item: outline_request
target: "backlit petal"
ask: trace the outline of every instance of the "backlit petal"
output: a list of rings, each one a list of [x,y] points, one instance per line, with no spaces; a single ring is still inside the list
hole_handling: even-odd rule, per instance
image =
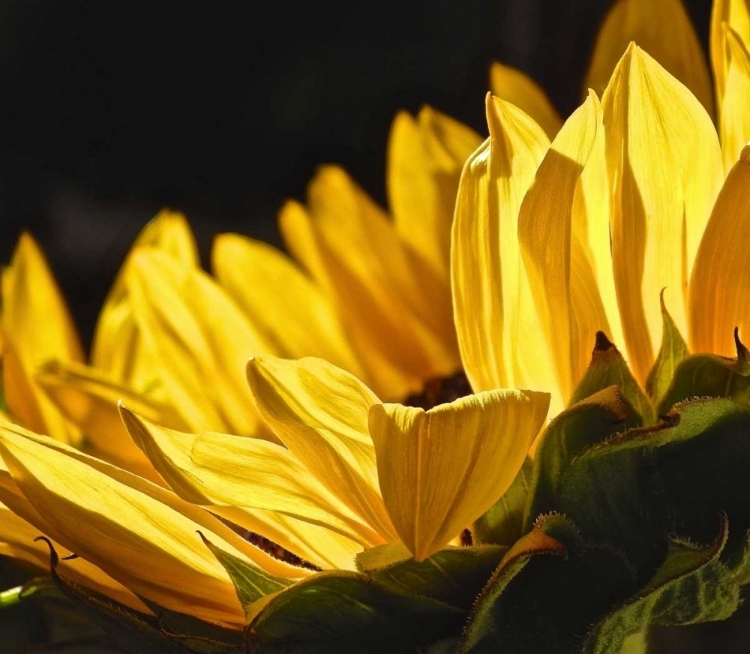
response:
[[[630,42],[634,42],[690,90],[698,99],[709,114],[713,116],[713,92],[707,64],[701,45],[681,0],[618,0],[609,12],[599,32],[585,83],[585,88],[592,88],[598,95],[602,94],[614,69],[626,50]],[[670,33],[665,36],[665,25]]]
[[[713,0],[712,7],[709,42],[711,62],[713,68],[716,91],[717,104],[721,109],[725,87],[727,71],[726,67],[727,63],[723,30],[723,23],[725,23],[735,32],[746,47],[750,44],[750,2],[746,0]]]
[[[725,65],[726,75],[723,98],[719,106],[719,130],[725,169],[728,173],[738,160],[741,152],[750,139],[750,69],[750,55],[738,35],[725,24],[726,61]]]
[[[661,336],[660,292],[663,288],[665,304],[681,332],[686,333],[686,301],[688,278],[698,245],[723,177],[721,158],[716,132],[706,111],[689,91],[640,48],[632,45],[617,66],[603,99],[607,165],[612,183],[611,229],[614,275],[628,357],[637,379],[644,384]]]
[[[389,202],[396,229],[403,239],[430,264],[442,280],[448,293],[450,234],[459,179],[465,160],[480,144],[482,139],[473,130],[453,119],[429,107],[423,107],[416,118],[405,112],[400,112],[393,121],[388,147],[387,184]]]
[[[538,312],[541,317],[554,359],[559,385],[566,400],[589,364],[591,344],[597,331],[610,331],[590,266],[582,248],[573,236],[573,209],[577,185],[602,128],[600,103],[592,92],[585,103],[566,121],[540,165],[534,181],[525,197],[520,210],[518,230],[520,245]]]
[[[276,511],[326,527],[363,544],[368,544],[375,535],[364,525],[334,496],[323,487],[289,450],[280,445],[253,438],[208,432],[189,434],[167,429],[136,415],[123,406],[122,411],[123,419],[133,439],[146,454],[163,477],[178,494],[188,501],[203,505],[215,504]]]
[[[316,283],[306,275],[283,253],[264,243],[236,234],[221,234],[215,238],[212,254],[213,271],[219,281],[257,329],[263,332],[266,340],[273,343],[276,353],[285,357],[319,356],[355,374],[362,374],[361,365],[350,344],[349,339],[336,308]]]
[[[1,330],[3,334],[3,386],[8,410],[17,419],[30,428],[64,442],[78,443],[80,432],[62,416],[34,380],[35,371],[48,360],[83,361],[83,351],[71,317],[57,284],[40,248],[29,234],[22,233],[9,265],[2,272],[2,297]]]
[[[226,571],[201,541],[195,531],[201,530],[218,547],[272,574],[294,577],[304,575],[304,571],[288,566],[250,545],[202,509],[179,499],[174,494],[147,481],[46,438],[37,436],[6,423],[0,427],[0,453],[26,498],[53,528],[53,536],[61,545],[90,561],[137,594],[170,609],[236,627],[244,622],[244,615]]]
[[[726,356],[736,356],[733,338],[733,329],[739,326],[739,335],[746,343],[750,334],[750,308],[748,304],[748,290],[750,286],[750,188],[750,146],[747,146],[727,178],[712,213],[701,242],[690,283],[690,338],[691,350],[698,352],[709,352]]]
[[[504,390],[494,390],[469,396],[427,411],[395,404],[374,404],[370,411],[369,425],[376,451],[382,493],[398,535],[417,560],[422,560],[442,548],[465,527],[482,515],[509,487],[522,464],[533,439],[545,420],[549,403],[549,394]]]
[[[262,424],[253,408],[244,373],[247,359],[251,356],[272,351],[272,345],[263,338],[216,282],[200,270],[183,265],[162,252],[144,249],[136,254],[126,272],[126,279],[135,317],[140,333],[173,405],[187,425],[194,431],[219,430],[242,434],[258,434]]]
[[[91,359],[94,366],[107,372],[113,379],[127,384],[140,391],[155,384],[154,373],[148,353],[140,337],[134,320],[125,278],[125,271],[139,248],[154,248],[172,257],[186,266],[199,267],[197,247],[188,223],[183,215],[169,210],[163,210],[145,226],[134,242],[107,296],[99,316],[94,334]]]
[[[251,360],[248,365],[248,379],[260,413],[277,436],[322,485],[348,507],[386,541],[392,538],[394,532],[379,492],[374,448],[368,433],[368,410],[380,401],[368,388],[353,376],[320,359],[307,358],[295,361],[266,357]]]
[[[534,121],[514,105],[488,95],[486,108],[491,137],[468,159],[461,178],[452,238],[452,283],[457,330],[464,368],[474,390],[521,386],[549,390],[556,389],[557,383],[546,347],[545,333],[534,306],[518,244],[518,216],[524,196],[549,145],[546,135]]]
[[[45,573],[50,569],[50,551],[46,543],[34,540],[42,534],[39,529],[16,515],[7,507],[0,502],[0,555],[22,561]],[[131,608],[149,614],[150,610],[129,590],[91,563],[79,557],[72,560],[60,560],[57,571],[63,578],[105,595]],[[52,543],[56,550],[61,556],[66,553],[58,543]]]
[[[563,122],[559,114],[548,98],[544,90],[531,78],[518,69],[494,61],[490,69],[490,90],[493,95],[513,104],[521,109],[532,118],[545,132],[549,139],[553,139],[561,127]]]

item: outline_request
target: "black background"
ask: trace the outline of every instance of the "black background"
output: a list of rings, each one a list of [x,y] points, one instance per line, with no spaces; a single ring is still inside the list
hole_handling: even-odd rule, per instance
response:
[[[498,59],[523,69],[543,84],[563,115],[573,110],[581,96],[581,82],[597,28],[610,4],[607,0],[456,0],[299,3],[82,2],[74,0],[0,0],[0,261],[7,261],[20,229],[30,229],[46,250],[87,340],[107,289],[132,240],[142,225],[164,205],[185,211],[198,234],[205,263],[213,233],[232,230],[277,243],[276,212],[286,197],[303,198],[305,185],[320,163],[342,163],[377,200],[384,201],[385,146],[391,119],[399,108],[415,111],[425,102],[458,118],[485,134],[483,107],[489,63]],[[706,43],[710,0],[692,0],[689,7],[700,36]]]

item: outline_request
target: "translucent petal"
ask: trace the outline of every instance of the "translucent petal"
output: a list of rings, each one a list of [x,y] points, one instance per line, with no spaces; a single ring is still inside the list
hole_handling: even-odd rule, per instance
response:
[[[518,69],[497,62],[493,62],[490,69],[490,88],[492,95],[515,105],[521,109],[533,119],[545,132],[550,140],[555,137],[563,122],[559,114],[550,101],[542,88],[531,78]]]
[[[244,615],[226,571],[201,541],[195,532],[200,530],[218,547],[272,574],[294,577],[304,575],[304,571],[284,564],[250,545],[202,509],[179,499],[170,492],[140,478],[60,444],[5,423],[0,428],[0,452],[14,479],[30,503],[54,530],[53,537],[63,546],[90,561],[137,594],[167,608],[235,627],[244,623]],[[7,504],[4,492],[2,501]]]
[[[246,384],[244,371],[247,359],[254,355],[273,351],[273,347],[251,324],[216,282],[200,270],[183,265],[167,255],[156,250],[144,249],[136,253],[126,272],[126,280],[138,328],[171,402],[184,421],[193,431],[217,430],[242,434],[258,434],[262,428],[260,419],[252,406],[252,399]]]
[[[716,91],[717,104],[720,111],[725,90],[727,70],[726,65],[727,63],[723,27],[725,22],[737,35],[747,48],[750,43],[750,2],[746,0],[714,0],[712,6],[709,43],[711,62],[713,68]]]
[[[723,98],[719,106],[719,130],[725,169],[728,173],[739,158],[740,154],[750,138],[750,72],[750,55],[737,34],[725,24],[726,61],[724,67],[727,72],[725,82]]]
[[[465,527],[482,515],[508,488],[522,465],[532,441],[545,420],[549,404],[549,394],[510,390],[493,390],[469,396],[427,411],[395,404],[375,404],[370,410],[369,426],[377,454],[378,469],[383,497],[399,536],[417,560],[423,560],[442,548]]]
[[[387,186],[389,202],[396,229],[402,238],[434,268],[448,292],[450,234],[459,179],[465,160],[480,144],[482,139],[473,130],[453,119],[429,107],[423,107],[416,118],[405,112],[400,112],[393,121],[388,147]]]
[[[750,314],[748,310],[747,294],[750,287],[750,251],[747,245],[750,240],[750,146],[746,146],[740,158],[730,172],[718,197],[701,242],[690,283],[690,343],[692,351],[713,353],[728,356],[736,356],[733,338],[733,329],[738,326],[740,336],[746,343],[750,335]]]
[[[0,322],[3,339],[3,386],[9,413],[29,427],[63,442],[79,443],[80,432],[64,418],[34,381],[35,370],[49,360],[83,361],[83,351],[70,314],[47,262],[40,248],[29,234],[22,233],[9,265],[2,272],[2,311]]]
[[[603,98],[607,166],[612,186],[611,228],[614,275],[628,358],[637,379],[643,384],[653,363],[661,332],[660,292],[663,288],[665,304],[681,332],[686,333],[686,301],[688,278],[698,246],[723,177],[721,154],[715,129],[702,106],[689,91],[640,48],[632,45],[617,66]]]
[[[93,339],[91,359],[94,366],[109,373],[113,379],[127,384],[139,391],[153,385],[155,380],[150,358],[138,333],[132,313],[128,291],[125,280],[125,271],[132,260],[134,254],[138,249],[147,247],[156,249],[172,257],[186,266],[199,267],[197,246],[184,215],[168,210],[163,210],[145,226],[134,242],[107,296],[99,316]]]
[[[518,221],[519,241],[538,312],[541,317],[554,359],[559,386],[566,401],[588,365],[591,347],[597,330],[609,331],[607,321],[591,268],[584,251],[573,236],[573,212],[576,189],[597,137],[602,129],[600,103],[592,92],[586,101],[564,124],[540,165],[533,182],[522,203]]]
[[[524,196],[549,145],[546,135],[534,121],[514,105],[488,96],[486,108],[491,135],[467,162],[461,179],[452,238],[452,281],[456,325],[464,368],[474,390],[483,390],[511,386],[555,390],[557,383],[546,347],[545,332],[534,307],[518,243],[518,215]]]
[[[251,360],[248,365],[248,379],[260,413],[277,436],[317,480],[385,541],[391,540],[394,532],[379,492],[374,448],[368,433],[367,418],[370,407],[380,401],[368,388],[353,376],[320,359],[307,358],[295,361],[267,357]]]
[[[701,45],[681,0],[618,0],[609,12],[600,29],[585,82],[585,88],[592,88],[600,97],[615,67],[630,43],[634,42],[690,90],[698,99],[709,114],[713,116],[713,92],[707,64]],[[669,36],[665,37],[665,26],[668,26]]]
[[[363,544],[368,544],[373,537],[379,542],[377,535],[364,525],[334,496],[324,488],[290,451],[282,446],[258,439],[208,432],[189,434],[167,429],[136,415],[123,406],[122,411],[123,420],[134,440],[173,489],[186,500],[201,505],[225,505],[276,511],[326,527]]]
[[[353,350],[337,309],[317,284],[306,275],[285,255],[267,244],[236,234],[221,234],[215,238],[212,254],[212,266],[216,277],[253,324],[274,347],[278,354],[285,357],[319,356],[355,374],[363,374],[358,357]]]

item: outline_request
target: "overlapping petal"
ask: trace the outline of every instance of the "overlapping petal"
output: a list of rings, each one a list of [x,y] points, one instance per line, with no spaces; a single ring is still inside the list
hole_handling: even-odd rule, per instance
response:
[[[376,404],[370,409],[369,426],[377,454],[378,473],[383,497],[398,535],[417,560],[422,560],[442,548],[466,526],[483,514],[508,488],[522,465],[532,441],[546,418],[549,402],[549,394],[506,390],[495,390],[469,396],[427,411],[395,404]]]
[[[275,559],[252,546],[203,510],[178,498],[172,493],[145,480],[44,437],[39,436],[4,422],[0,428],[0,452],[18,487],[37,513],[25,517],[66,548],[77,553],[141,596],[167,608],[235,627],[243,624],[244,616],[232,584],[225,570],[196,534],[199,529],[218,547],[271,574],[295,578],[305,573]],[[1,500],[7,504],[8,491],[4,485],[0,487]],[[43,525],[35,524],[35,515],[44,515]]]
[[[616,67],[602,100],[606,141],[606,157],[611,183],[611,227],[614,276],[624,335],[630,363],[638,380],[643,384],[653,361],[661,331],[660,293],[663,288],[666,306],[681,332],[686,333],[686,304],[688,277],[706,223],[723,178],[721,155],[716,132],[707,113],[693,95],[652,58],[635,45],[631,45]]]
[[[544,90],[532,79],[518,69],[494,61],[490,69],[490,90],[493,95],[518,107],[531,117],[545,132],[550,140],[554,139],[563,122],[561,117],[548,98]]]
[[[713,94],[706,59],[688,14],[680,0],[618,0],[610,10],[599,32],[583,88],[592,88],[598,95],[602,94],[618,62],[625,52],[630,42],[634,42],[658,62],[691,91],[709,114],[713,116]],[[669,25],[669,36],[665,38],[664,27]]]
[[[725,58],[724,69],[726,73],[722,98],[719,107],[718,123],[725,170],[729,172],[738,159],[742,150],[750,139],[750,90],[750,55],[740,36],[725,23],[723,32],[725,45],[724,54]]]
[[[62,417],[33,378],[38,368],[52,358],[64,361],[83,361],[83,352],[76,330],[57,284],[41,250],[29,234],[23,233],[20,238],[9,266],[2,271],[2,311],[1,318],[3,369],[3,385],[8,411],[30,428],[47,434],[63,442],[79,443],[81,433]]]
[[[740,40],[746,44],[750,44],[750,3],[746,0],[714,0],[712,4],[709,43],[710,57],[714,75],[717,104],[720,112],[722,107],[726,83],[726,77],[728,73],[727,66],[726,48],[723,24],[727,24],[730,29],[736,33]]]

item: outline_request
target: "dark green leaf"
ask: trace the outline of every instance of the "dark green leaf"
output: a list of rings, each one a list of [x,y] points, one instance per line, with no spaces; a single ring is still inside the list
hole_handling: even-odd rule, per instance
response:
[[[750,354],[739,339],[737,330],[735,330],[735,340],[737,351],[737,358],[733,359],[707,354],[697,354],[686,358],[678,365],[671,383],[658,407],[659,414],[664,415],[677,403],[697,397],[718,397],[731,398],[747,403],[750,398]]]
[[[619,654],[627,637],[655,626],[685,625],[725,619],[732,615],[739,605],[740,597],[739,585],[731,571],[720,562],[719,557],[726,543],[728,535],[728,523],[725,517],[721,522],[721,530],[716,540],[708,547],[700,547],[690,542],[674,539],[670,541],[666,559],[649,583],[623,606],[614,611],[598,624],[584,642],[583,654]]]
[[[371,578],[385,587],[401,593],[414,594],[429,597],[463,609],[468,610],[497,567],[508,548],[494,545],[478,546],[446,549],[421,562],[417,562],[413,559],[371,572]]]
[[[524,532],[524,513],[527,504],[532,475],[533,465],[531,459],[527,458],[510,487],[500,499],[481,517],[474,523],[472,531],[474,542],[478,544],[484,543],[510,546],[520,538]]]
[[[634,378],[620,352],[609,340],[603,332],[597,332],[595,346],[592,353],[592,360],[584,376],[572,394],[569,404],[571,406],[608,387],[614,385],[619,387],[623,395],[638,413],[645,424],[652,424],[656,418],[653,405]]]
[[[634,591],[633,573],[624,559],[608,547],[585,543],[572,523],[561,516],[553,515],[540,519],[534,529],[511,548],[479,599],[465,629],[461,653],[536,654],[578,654],[584,637],[589,628]]]
[[[260,654],[288,652],[303,653],[344,653],[351,654],[375,652],[413,653],[416,649],[458,634],[466,618],[466,611],[429,598],[398,593],[359,573],[338,571],[318,573],[273,596],[250,623],[248,633],[249,652]]]
[[[640,419],[617,386],[611,386],[580,401],[555,418],[550,424],[543,435],[535,457],[532,481],[532,492],[525,511],[523,532],[529,531],[537,516],[559,509],[558,493],[562,475],[574,458],[587,449],[619,433],[640,425]]]
[[[663,328],[661,346],[656,361],[647,378],[646,389],[654,403],[658,407],[670,386],[676,370],[679,363],[689,355],[688,347],[665,306],[662,292],[660,297]]]
[[[226,570],[234,585],[240,604],[246,609],[250,605],[262,597],[280,591],[294,583],[288,579],[272,575],[258,567],[249,565],[241,559],[232,555],[213,545],[202,533],[198,532],[203,541]]]

